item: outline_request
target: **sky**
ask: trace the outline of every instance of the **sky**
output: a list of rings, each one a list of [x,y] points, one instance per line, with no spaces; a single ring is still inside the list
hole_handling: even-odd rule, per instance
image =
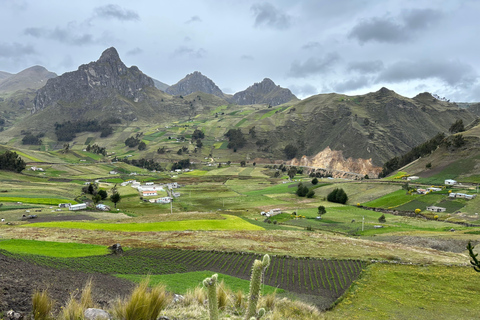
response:
[[[115,47],[126,66],[136,65],[146,74],[171,86],[190,73],[198,71],[212,80],[226,93],[236,93],[268,77],[278,85],[288,88],[300,98],[323,93],[365,94],[386,87],[409,98],[423,92],[429,92],[453,101],[466,102],[480,101],[480,59],[478,59],[480,26],[480,1],[464,0],[348,0],[273,0],[267,1],[245,0],[105,1],[101,0],[0,0],[0,71],[16,73],[35,65],[40,65],[57,74],[77,70],[78,66],[97,60],[106,48]]]

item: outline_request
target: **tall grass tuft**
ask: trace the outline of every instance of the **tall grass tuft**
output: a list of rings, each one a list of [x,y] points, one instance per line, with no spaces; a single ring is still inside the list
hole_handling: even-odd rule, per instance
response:
[[[275,306],[276,296],[276,292],[275,292],[268,294],[261,298],[261,300],[260,305],[264,307],[266,310],[267,311],[273,310]]]
[[[231,296],[231,291],[229,287],[224,283],[223,279],[217,286],[217,295],[218,307],[220,310],[224,310],[227,306],[228,301],[230,294]]]
[[[315,307],[299,301],[292,301],[285,298],[278,300],[276,300],[275,307],[271,320],[297,319],[308,320],[319,320],[325,318],[323,314]]]
[[[48,295],[48,290],[37,291],[36,289],[32,297],[32,303],[33,315],[35,320],[45,320],[52,319],[51,314],[53,308],[54,302]]]
[[[238,290],[234,295],[234,305],[237,311],[245,309],[246,305],[246,302],[244,294],[242,290]]]
[[[90,278],[85,285],[82,291],[81,297],[80,299],[80,303],[83,309],[91,308],[95,307],[92,296],[92,279]]]
[[[147,277],[134,289],[130,297],[124,300],[117,300],[117,301],[114,307],[114,312],[119,320],[155,320],[159,317],[160,313],[170,302],[172,298],[171,296],[167,294],[165,285],[159,284],[157,285],[150,290],[148,289],[149,277]]]
[[[184,296],[183,305],[187,306],[195,304],[195,305],[199,305],[203,306],[207,298],[207,295],[203,287],[198,286],[193,289],[188,289],[185,295]]]
[[[81,304],[75,298],[72,294],[67,304],[62,310],[60,314],[60,320],[83,320],[84,318],[84,309]]]

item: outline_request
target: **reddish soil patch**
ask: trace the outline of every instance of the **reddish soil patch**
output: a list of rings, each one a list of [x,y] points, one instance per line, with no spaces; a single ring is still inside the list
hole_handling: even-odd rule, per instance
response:
[[[34,290],[42,290],[48,288],[49,296],[56,301],[55,309],[58,311],[60,306],[64,306],[72,293],[80,291],[84,286],[88,279],[92,277],[93,285],[92,294],[95,303],[101,307],[105,307],[119,296],[125,296],[131,293],[134,286],[131,282],[108,275],[100,274],[92,274],[67,270],[60,270],[31,264],[21,260],[5,256],[0,253],[0,287],[1,291],[0,302],[0,310],[5,312],[12,309],[18,312],[31,312],[31,300]]]

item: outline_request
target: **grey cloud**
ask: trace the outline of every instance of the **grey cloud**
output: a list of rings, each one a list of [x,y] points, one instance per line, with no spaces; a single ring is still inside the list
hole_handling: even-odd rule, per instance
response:
[[[377,82],[397,82],[420,79],[420,80],[433,78],[438,79],[452,86],[463,86],[468,85],[476,80],[478,76],[473,67],[457,60],[446,60],[442,61],[438,60],[421,60],[417,61],[400,61],[389,66],[378,76]]]
[[[11,58],[17,58],[23,56],[36,54],[36,52],[32,45],[25,45],[17,43],[0,43],[0,57]]]
[[[81,45],[96,43],[97,42],[91,34],[77,34],[71,29],[56,27],[55,29],[51,30],[43,28],[28,28],[24,30],[24,34],[32,36],[36,38],[45,38],[54,40],[58,41],[62,43],[65,43],[82,46]]]
[[[362,73],[375,73],[380,71],[384,69],[384,65],[382,61],[378,60],[373,60],[375,61],[355,61],[348,64],[347,69],[349,71],[354,71]]]
[[[254,57],[250,55],[245,55],[245,54],[240,57],[242,60],[247,60],[251,61],[254,60]]]
[[[312,85],[308,84],[304,84],[306,85],[292,85],[288,87],[295,95],[300,96],[308,96],[313,95],[318,93],[318,92],[317,88]]]
[[[355,78],[351,79],[341,82],[333,84],[332,87],[335,92],[346,92],[362,88],[367,86],[371,83],[370,79],[364,76],[362,76]]]
[[[196,16],[193,16],[187,21],[184,23],[189,24],[195,22],[202,22],[201,18],[200,17],[195,15]]]
[[[123,21],[139,21],[140,17],[135,11],[123,8],[117,5],[113,4],[109,4],[104,6],[98,7],[94,9],[96,16],[109,19],[111,18],[116,19]]]
[[[312,57],[308,59],[303,63],[296,61],[293,62],[287,75],[290,77],[299,78],[307,77],[309,75],[325,73],[331,69],[333,65],[337,63],[340,59],[339,54],[335,52],[326,54],[324,57],[316,58]]]
[[[134,48],[134,49],[127,51],[127,53],[126,54],[131,56],[133,55],[137,55],[142,53],[143,51],[143,50],[137,47]]]
[[[440,11],[431,9],[411,9],[413,10],[404,11],[400,16],[396,17],[387,16],[383,17],[374,17],[370,19],[361,21],[353,27],[348,36],[356,39],[362,44],[370,41],[374,41],[388,43],[401,43],[409,40],[420,30],[425,29],[431,26],[440,19],[443,15]]]
[[[265,26],[277,29],[286,29],[290,27],[291,23],[291,17],[273,6],[272,4],[266,2],[264,3],[256,4],[252,5],[251,9],[253,12],[255,17],[255,21],[254,26],[259,27]]]
[[[202,58],[205,56],[206,52],[203,48],[197,49],[185,46],[180,46],[173,52],[172,57],[182,56],[186,56],[192,58],[198,58],[196,59]]]
[[[302,49],[309,50],[321,48],[321,44],[317,42],[310,42],[302,46]]]

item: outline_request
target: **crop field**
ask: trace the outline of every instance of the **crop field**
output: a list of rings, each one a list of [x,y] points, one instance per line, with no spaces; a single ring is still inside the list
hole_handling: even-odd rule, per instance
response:
[[[68,199],[68,198],[61,199],[57,198],[44,198],[40,196],[41,197],[18,197],[4,196],[0,195],[0,201],[5,202],[14,202],[29,203],[34,204],[53,205],[57,205],[61,203],[66,203],[67,201],[73,204],[77,203],[76,202]]]
[[[424,196],[417,194],[408,195],[405,190],[398,190],[382,197],[378,199],[368,202],[363,205],[373,207],[381,207],[385,208],[386,207],[393,208],[407,203],[419,197]]]
[[[8,251],[13,253],[26,254],[68,258],[75,257],[80,257],[98,255],[104,255],[108,252],[105,246],[75,243],[67,243],[43,241],[16,239],[7,239],[5,240],[0,240],[0,249]]]
[[[96,272],[109,274],[140,275],[155,275],[170,274],[197,271],[206,271],[215,272],[246,280],[250,279],[251,268],[255,259],[261,259],[261,255],[208,251],[200,251],[169,249],[138,249],[127,250],[122,256],[110,255],[78,257],[69,258],[24,254],[4,253],[29,262],[56,268],[88,272]],[[323,308],[327,308],[350,287],[351,283],[357,278],[366,266],[364,262],[357,260],[341,260],[303,259],[280,256],[272,256],[270,265],[264,273],[264,284],[295,293],[318,296],[317,304]]]

